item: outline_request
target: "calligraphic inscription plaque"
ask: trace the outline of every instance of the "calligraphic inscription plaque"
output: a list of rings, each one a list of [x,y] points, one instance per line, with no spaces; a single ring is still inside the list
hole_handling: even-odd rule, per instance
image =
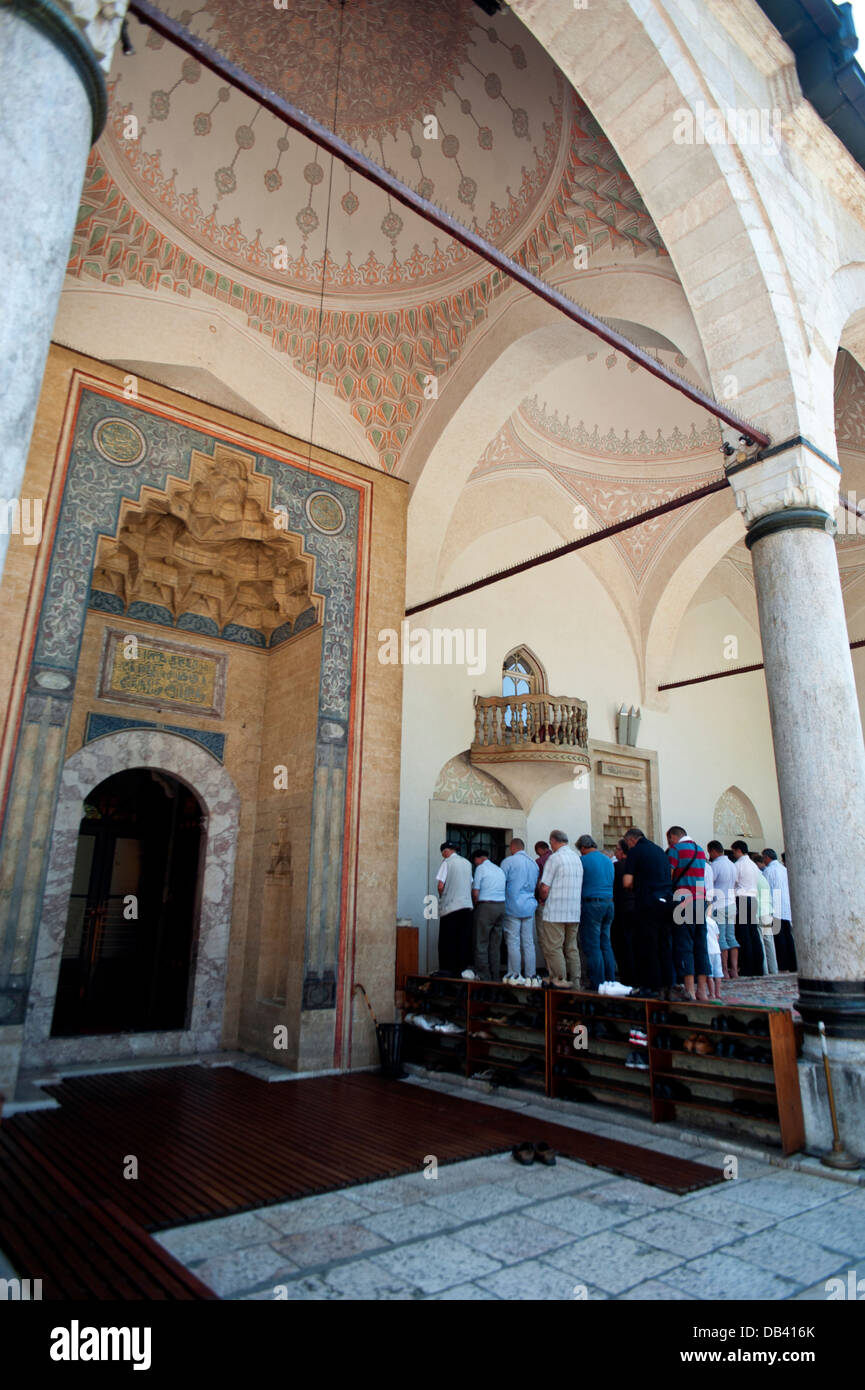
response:
[[[597,765],[598,772],[603,775],[638,780],[642,780],[642,774],[639,768],[623,764],[606,761],[599,761]]]
[[[224,711],[227,656],[220,654],[212,654],[195,646],[164,641],[132,631],[106,629],[97,695],[101,699],[146,705],[151,708],[176,708],[221,718]]]

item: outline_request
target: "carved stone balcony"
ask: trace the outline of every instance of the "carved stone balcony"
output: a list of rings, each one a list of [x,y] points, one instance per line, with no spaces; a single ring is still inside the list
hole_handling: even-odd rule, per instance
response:
[[[475,733],[469,755],[473,764],[529,762],[564,762],[589,766],[586,703],[576,698],[540,694],[506,697],[475,697]]]

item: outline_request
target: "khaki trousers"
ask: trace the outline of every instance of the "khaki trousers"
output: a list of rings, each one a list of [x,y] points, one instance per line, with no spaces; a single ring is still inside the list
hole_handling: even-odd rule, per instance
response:
[[[580,987],[581,967],[578,940],[579,922],[560,923],[541,920],[539,927],[542,948],[550,979],[568,979],[576,989]]]

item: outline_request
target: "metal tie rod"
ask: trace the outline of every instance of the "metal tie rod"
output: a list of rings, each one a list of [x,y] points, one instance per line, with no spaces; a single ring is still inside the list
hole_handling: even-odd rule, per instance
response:
[[[612,326],[545,282],[479,235],[352,147],[326,127],[271,90],[147,0],[131,0],[127,11],[200,61],[205,66],[283,121],[423,218],[588,331],[735,430],[751,443],[765,448],[770,442],[769,436],[615,330]]]

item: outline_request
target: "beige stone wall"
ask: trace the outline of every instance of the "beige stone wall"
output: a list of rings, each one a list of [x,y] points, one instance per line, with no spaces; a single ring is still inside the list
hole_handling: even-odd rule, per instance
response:
[[[238,957],[229,973],[228,1015],[238,1014],[237,1037],[240,1045],[284,1063],[296,1058],[299,1041],[315,751],[315,741],[322,630],[313,629],[292,639],[269,656],[261,711],[260,748],[253,791],[255,826],[250,855],[249,928],[243,962]],[[274,843],[280,832],[280,817],[286,817],[285,835],[291,848],[291,888],[277,892],[266,882]],[[282,1024],[288,1029],[287,1047],[274,1049],[273,1028]],[[289,788],[279,791],[274,784],[276,767],[287,768]],[[282,1004],[274,999],[284,995]]]
[[[322,1066],[367,1064],[374,1056],[372,1029],[362,1028],[351,1048],[352,980],[361,977],[380,1016],[389,1017],[393,1006],[402,668],[378,663],[378,630],[399,625],[403,610],[407,486],[381,472],[315,448],[311,459],[364,484],[366,518],[358,580],[358,671],[349,769],[349,846],[342,917],[342,993],[336,1011],[300,1016],[321,640],[321,628],[310,629],[270,652],[91,611],[85,625],[65,757],[81,748],[88,711],[225,733],[225,766],[240,795],[241,807],[227,976],[224,1044],[261,1052],[286,1064]],[[16,658],[0,668],[0,697],[8,714],[3,750],[4,786],[16,745],[16,726],[50,549],[49,541],[62,493],[69,392],[75,370],[122,387],[123,372],[56,346],[49,356],[23,494],[44,500],[46,540],[38,548],[13,535],[0,598],[0,630]],[[228,656],[225,708],[222,718],[97,696],[104,631],[110,626]],[[281,815],[292,847],[293,884],[287,923],[276,931],[279,966],[287,982],[285,1002],[277,1005],[260,1000],[262,931],[275,935],[263,888]],[[138,392],[244,436],[246,447],[310,452],[305,443],[140,379]],[[20,1029],[0,1027],[1,1091],[14,1089]],[[287,1025],[290,1044],[277,1055],[272,1048],[273,1024]],[[342,824],[329,827],[333,855],[342,855],[345,839]],[[289,790],[274,789],[274,766],[287,767]],[[46,804],[41,844],[34,851],[46,852],[52,811]],[[26,960],[29,937],[17,947],[22,964]],[[314,868],[313,881],[328,870],[324,862]],[[59,744],[52,756],[65,756]]]

